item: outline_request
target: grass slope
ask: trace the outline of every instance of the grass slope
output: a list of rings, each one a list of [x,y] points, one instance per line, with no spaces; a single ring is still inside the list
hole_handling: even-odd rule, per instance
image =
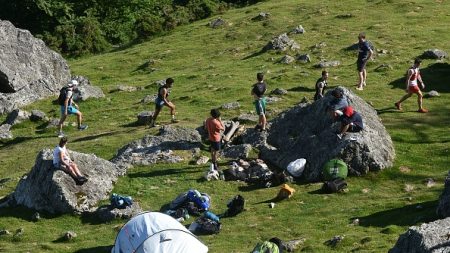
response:
[[[227,102],[239,101],[242,106],[239,110],[223,111],[225,119],[254,110],[249,92],[257,71],[265,71],[270,90],[279,87],[290,91],[280,102],[267,106],[271,112],[276,113],[292,106],[304,97],[313,98],[314,82],[322,71],[312,66],[321,59],[340,60],[343,65],[330,69],[330,84],[351,87],[356,83],[356,52],[344,49],[356,42],[357,34],[363,30],[377,48],[388,50],[388,54],[377,56],[368,66],[368,87],[358,94],[380,111],[380,116],[394,141],[397,157],[393,168],[363,177],[349,178],[349,191],[343,194],[329,195],[314,194],[321,184],[297,184],[295,196],[271,209],[261,202],[275,196],[278,189],[251,189],[238,182],[199,182],[207,166],[195,166],[185,163],[174,165],[158,165],[131,169],[115,186],[114,192],[131,195],[147,210],[157,210],[180,192],[190,188],[196,188],[211,195],[213,200],[213,210],[219,213],[225,209],[226,201],[239,192],[248,200],[248,211],[232,219],[223,219],[223,231],[219,235],[199,237],[209,246],[211,252],[249,252],[256,242],[275,236],[285,239],[306,238],[300,252],[386,252],[409,226],[436,219],[435,210],[449,164],[450,86],[450,67],[447,62],[424,61],[422,67],[427,90],[436,89],[442,97],[425,100],[424,104],[431,112],[425,115],[416,113],[415,97],[404,103],[404,112],[395,111],[392,104],[404,94],[404,85],[401,79],[414,58],[429,48],[439,48],[449,52],[450,35],[448,31],[450,2],[414,0],[406,1],[374,0],[323,1],[280,0],[267,1],[245,8],[232,10],[221,16],[231,25],[217,29],[210,29],[203,20],[177,29],[170,34],[138,45],[104,54],[69,61],[73,74],[87,76],[108,95],[106,99],[88,101],[80,104],[90,129],[78,133],[74,127],[67,127],[70,138],[69,148],[83,153],[92,153],[109,160],[121,146],[146,134],[156,134],[156,130],[133,126],[137,113],[144,110],[153,110],[153,105],[142,105],[140,99],[157,91],[153,82],[171,76],[176,80],[171,97],[177,106],[179,125],[196,127],[207,117],[210,109]],[[124,220],[100,225],[94,218],[71,215],[53,216],[43,214],[43,219],[37,222],[30,221],[33,211],[16,208],[0,210],[0,228],[14,232],[17,228],[24,228],[23,237],[0,236],[0,252],[108,252],[108,246],[113,244],[118,227]],[[27,122],[13,127],[14,140],[2,143],[0,147],[0,178],[12,179],[0,185],[0,197],[13,191],[20,177],[31,169],[38,151],[56,145],[55,129],[48,130],[38,123]],[[284,65],[276,63],[285,53],[259,52],[272,37],[288,31],[300,24],[306,29],[306,34],[290,36],[301,45],[301,53],[309,53],[314,61],[309,64]],[[50,116],[58,117],[58,108],[46,100],[25,108],[43,110]],[[118,83],[147,88],[131,93],[118,92],[109,93]],[[78,235],[74,242],[62,243],[57,240],[66,230],[75,230]],[[335,248],[330,248],[323,243],[336,235],[345,235],[344,240]],[[250,19],[262,11],[271,13],[270,20],[257,22]],[[388,63],[393,69],[383,72],[374,72],[375,67]],[[429,189],[423,182],[428,177],[437,181],[437,185]],[[166,107],[159,118],[162,123],[170,121]],[[354,218],[360,218],[360,226],[349,225]],[[399,166],[409,167],[411,172],[400,172]],[[404,191],[406,183],[414,187],[413,191]],[[320,42],[327,44],[322,48],[313,48]]]

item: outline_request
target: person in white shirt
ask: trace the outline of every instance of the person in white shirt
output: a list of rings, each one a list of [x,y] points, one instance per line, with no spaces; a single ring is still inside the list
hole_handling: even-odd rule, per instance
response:
[[[66,144],[68,140],[66,137],[62,137],[64,138],[61,138],[58,146],[56,146],[53,152],[53,164],[55,168],[60,169],[64,171],[70,175],[75,181],[77,185],[81,185],[85,183],[88,179],[84,176],[83,176],[79,170],[77,165],[72,161],[66,148]]]

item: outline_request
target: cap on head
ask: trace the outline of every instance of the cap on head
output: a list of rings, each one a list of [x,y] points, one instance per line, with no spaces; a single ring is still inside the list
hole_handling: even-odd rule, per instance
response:
[[[351,117],[354,113],[354,111],[352,107],[350,106],[348,106],[344,108],[343,111],[344,115],[348,116],[346,117]]]

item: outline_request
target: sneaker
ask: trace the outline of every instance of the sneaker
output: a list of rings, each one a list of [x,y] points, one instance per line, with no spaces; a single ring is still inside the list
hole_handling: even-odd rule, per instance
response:
[[[395,105],[396,108],[401,111],[402,109],[401,104],[398,102],[396,102]]]
[[[363,87],[357,87],[356,90],[362,91],[363,89]]]
[[[424,108],[422,108],[417,111],[420,113],[428,113],[428,110]]]
[[[337,136],[339,140],[342,139],[343,135],[344,134],[337,134]]]
[[[58,138],[62,138],[66,135],[61,131],[59,132],[58,133]]]
[[[172,118],[171,123],[178,123],[179,121],[180,120],[173,119]]]
[[[83,185],[84,183],[88,181],[89,180],[85,177],[83,176],[80,177],[76,179],[76,184],[79,185]]]
[[[89,127],[86,125],[80,125],[78,128],[78,130],[83,131],[81,130],[85,130]]]

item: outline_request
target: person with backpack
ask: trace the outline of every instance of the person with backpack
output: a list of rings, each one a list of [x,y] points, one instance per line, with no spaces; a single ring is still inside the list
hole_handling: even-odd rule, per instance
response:
[[[65,172],[69,174],[75,181],[77,185],[82,185],[89,180],[86,177],[82,175],[78,168],[77,164],[70,158],[66,145],[68,141],[67,137],[62,137],[59,142],[59,145],[56,146],[53,151],[53,164],[54,168],[63,170]]]
[[[170,93],[170,89],[173,87],[174,79],[172,78],[167,78],[164,85],[160,87],[159,86],[157,97],[155,100],[155,111],[150,122],[150,127],[155,127],[156,125],[156,120],[159,114],[163,107],[164,106],[166,106],[170,108],[171,118],[171,123],[175,123],[179,122],[175,119],[175,106],[172,102],[168,100],[168,97]]]
[[[418,112],[423,113],[427,113],[428,111],[427,109],[423,108],[423,95],[421,91],[421,89],[425,89],[425,85],[421,77],[419,68],[421,63],[421,59],[417,58],[416,58],[412,67],[409,68],[407,72],[406,85],[406,91],[408,93],[404,95],[399,101],[395,103],[395,107],[399,110],[402,110],[401,103],[410,97],[414,94],[417,94],[418,98],[418,108],[419,106]],[[420,84],[420,88],[419,86],[418,84]]]
[[[358,112],[354,111],[352,107],[351,106],[347,106],[341,111],[335,111],[340,115],[339,118],[340,123],[341,121],[341,126],[340,131],[337,135],[340,140],[346,132],[360,132],[363,128],[363,121],[361,116]]]
[[[61,116],[59,124],[59,130],[58,137],[60,138],[64,137],[63,128],[63,124],[68,115],[73,115],[74,113],[77,117],[78,130],[84,130],[89,127],[86,125],[82,125],[82,114],[79,110],[79,106],[73,100],[73,91],[77,89],[78,81],[75,80],[71,80],[67,85],[60,90],[60,94],[58,98],[58,102],[60,106]]]
[[[366,39],[366,37],[365,33],[360,33],[358,36],[358,49],[359,49],[357,61],[357,69],[359,76],[359,82],[356,89],[362,91],[366,83],[367,74],[366,67],[367,62],[371,57],[373,53],[372,47]]]
[[[220,117],[220,111],[217,109],[212,109],[210,112],[211,117],[206,120],[205,125],[206,129],[208,133],[208,138],[210,142],[210,144],[211,160],[215,170],[218,171],[217,158],[218,160],[218,152],[220,151],[221,147],[221,132],[225,130],[224,124],[223,123]]]
[[[316,82],[315,88],[316,92],[314,96],[314,101],[316,101],[324,97],[325,88],[327,87],[328,72],[325,70],[323,70],[322,73],[321,78],[319,78]]]
[[[266,111],[266,99],[264,95],[267,89],[267,85],[264,81],[264,74],[262,73],[257,73],[257,83],[256,83],[252,86],[251,95],[253,95],[255,100],[254,101],[256,112],[259,116],[259,120],[258,125],[254,128],[257,130],[261,131],[265,131],[266,129],[266,124],[267,120],[265,115]]]

